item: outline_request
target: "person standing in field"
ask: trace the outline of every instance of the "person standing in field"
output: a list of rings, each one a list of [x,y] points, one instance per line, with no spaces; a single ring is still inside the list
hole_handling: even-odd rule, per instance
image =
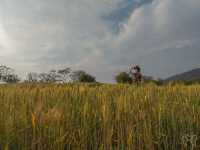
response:
[[[133,80],[136,84],[142,83],[143,75],[142,77],[141,69],[138,65],[134,65],[136,66],[131,67],[130,73],[131,73]]]

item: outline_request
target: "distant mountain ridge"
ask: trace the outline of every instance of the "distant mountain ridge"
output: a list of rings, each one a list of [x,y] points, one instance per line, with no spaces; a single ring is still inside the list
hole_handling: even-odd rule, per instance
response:
[[[139,64],[142,68],[143,69],[145,74],[148,74],[155,77],[160,77],[164,79],[165,79],[171,76],[172,75],[176,75],[185,71],[191,70],[191,68],[199,68],[200,66],[200,47],[197,47],[193,46],[192,48],[186,47],[187,48],[175,49],[168,49],[161,51],[153,52],[147,55],[142,56],[135,59],[134,58],[134,62],[130,62],[126,64],[128,64],[132,63]]]
[[[198,69],[194,69],[183,73],[172,76],[164,80],[167,81],[173,81],[178,80],[187,81],[200,80],[200,68],[196,68]]]

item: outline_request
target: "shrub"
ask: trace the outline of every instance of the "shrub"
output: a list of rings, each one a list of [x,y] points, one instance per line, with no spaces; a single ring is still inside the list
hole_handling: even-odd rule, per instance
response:
[[[117,83],[130,83],[128,84],[132,83],[132,79],[128,73],[126,72],[121,72],[117,75],[116,75],[115,79]]]

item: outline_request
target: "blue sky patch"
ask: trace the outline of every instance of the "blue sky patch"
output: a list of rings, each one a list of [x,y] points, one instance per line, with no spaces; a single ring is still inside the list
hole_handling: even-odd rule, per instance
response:
[[[134,10],[145,4],[148,4],[152,2],[154,0],[124,0],[123,2],[119,4],[118,9],[115,10],[109,14],[103,15],[103,19],[109,22],[109,24],[111,27],[113,32],[116,33],[119,31],[119,27],[120,23],[127,21],[130,16]]]

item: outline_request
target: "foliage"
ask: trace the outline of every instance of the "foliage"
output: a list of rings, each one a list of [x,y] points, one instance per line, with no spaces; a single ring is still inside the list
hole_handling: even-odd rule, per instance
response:
[[[152,84],[139,87],[127,85],[83,84],[70,84],[66,85],[46,84],[19,84],[17,85],[0,85],[0,149],[12,150],[23,149],[51,149],[58,150],[71,149],[84,150],[88,149],[101,150],[152,150],[156,149],[175,150],[184,149],[191,150],[199,149],[200,143],[200,85],[192,85],[188,86],[176,84],[177,85],[157,86]]]
[[[93,76],[89,74],[84,71],[80,70],[77,71],[74,71],[71,75],[71,77],[72,81],[77,82],[86,82],[91,83],[92,82],[96,82],[95,76],[94,78]]]
[[[71,73],[71,69],[69,68],[64,68],[66,69],[61,69],[56,72],[60,75],[59,76],[60,80],[65,83],[65,82],[69,81],[69,74]]]
[[[27,77],[27,81],[30,82],[38,82],[38,77],[39,75],[37,73],[31,72],[32,73],[28,73]]]
[[[59,77],[59,73],[58,75],[56,70],[51,70],[50,72],[46,73],[40,73],[38,76],[38,80],[39,82],[48,83],[52,83],[57,81],[60,76]]]
[[[8,83],[16,83],[20,81],[20,80],[17,75],[13,74],[10,74],[2,78],[3,80],[4,81]]]
[[[117,83],[132,83],[132,79],[128,73],[126,72],[121,72],[115,76],[115,79]]]
[[[1,80],[8,83],[16,83],[20,81],[20,80],[16,74],[15,74],[13,69],[9,67],[5,66],[1,65],[3,66],[0,66],[0,80]]]
[[[46,73],[39,73],[41,74],[33,73],[29,73],[27,76],[27,82],[39,82],[48,83],[59,82],[66,83],[68,80],[69,76],[68,76],[71,70],[69,69],[71,68],[67,68],[63,69],[57,70],[52,70]]]

